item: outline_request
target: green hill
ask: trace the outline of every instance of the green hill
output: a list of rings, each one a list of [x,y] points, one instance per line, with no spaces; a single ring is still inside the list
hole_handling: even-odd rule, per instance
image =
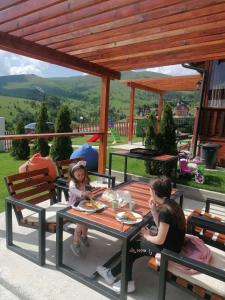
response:
[[[45,100],[49,105],[49,121],[54,121],[59,103],[66,102],[71,109],[72,119],[79,122],[80,115],[89,120],[96,120],[99,115],[99,108],[100,90],[101,82],[100,78],[92,76],[80,76],[64,78],[42,78],[35,75],[13,75],[9,76],[0,76],[0,115],[5,117],[10,128],[21,113],[26,122],[34,121],[35,117],[35,110],[40,101]],[[115,118],[121,119],[127,116],[129,112],[129,107],[130,89],[116,80],[111,81],[110,94],[110,115]],[[136,108],[145,104],[157,103],[158,99],[158,95],[147,92],[137,90],[135,96],[135,104]],[[158,73],[143,71],[145,72],[122,72],[122,79],[144,78],[166,76]],[[168,95],[169,98],[174,99],[173,95],[184,100],[191,101],[196,97],[191,93],[177,93]]]

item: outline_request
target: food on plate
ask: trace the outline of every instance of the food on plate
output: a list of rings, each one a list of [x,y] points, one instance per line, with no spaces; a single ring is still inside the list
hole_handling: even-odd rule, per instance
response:
[[[124,213],[122,217],[124,217],[122,218],[127,220],[130,221],[137,221],[138,217],[137,219],[131,211],[127,211],[125,212]]]
[[[99,209],[99,206],[97,202],[93,201],[87,201],[82,204],[83,208],[90,209]]]

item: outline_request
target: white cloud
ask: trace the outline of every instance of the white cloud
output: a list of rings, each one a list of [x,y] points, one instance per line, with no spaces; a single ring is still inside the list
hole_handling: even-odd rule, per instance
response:
[[[193,70],[186,68],[182,67],[182,65],[172,65],[170,66],[160,67],[152,68],[148,68],[145,70],[149,71],[161,73],[174,76],[190,75],[197,74],[197,72]]]
[[[51,64],[41,61],[9,52],[0,50],[0,64],[1,62],[0,76],[10,75],[29,74],[34,74],[38,76],[47,77],[58,77],[79,76],[84,76],[88,74],[84,73],[66,68]]]
[[[10,67],[9,70],[9,75],[13,75],[26,74],[35,74],[41,76],[42,74],[41,70],[32,65],[23,65],[16,67],[17,66]]]
[[[0,58],[2,69],[1,67],[0,75],[8,75],[29,74],[35,74],[40,76],[42,75],[44,70],[48,69],[48,64],[34,59],[22,56],[12,53],[0,50]]]

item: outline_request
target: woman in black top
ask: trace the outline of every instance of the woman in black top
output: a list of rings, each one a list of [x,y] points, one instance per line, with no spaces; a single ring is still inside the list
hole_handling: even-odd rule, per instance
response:
[[[137,239],[131,242],[128,254],[128,292],[133,292],[135,289],[134,281],[132,281],[132,268],[135,260],[143,256],[155,256],[155,254],[161,252],[163,248],[165,248],[176,252],[180,252],[184,242],[185,232],[185,217],[182,209],[175,201],[170,199],[172,187],[170,179],[163,176],[151,181],[150,184],[150,194],[149,205],[153,218],[154,222],[157,227],[157,232],[154,236],[149,228],[142,228],[140,233],[141,239]],[[121,263],[120,263],[112,269],[107,269],[102,266],[97,266],[97,272],[105,279],[108,284],[114,283],[117,275],[121,272]],[[121,282],[119,281],[112,286],[114,290],[119,293],[120,291]]]

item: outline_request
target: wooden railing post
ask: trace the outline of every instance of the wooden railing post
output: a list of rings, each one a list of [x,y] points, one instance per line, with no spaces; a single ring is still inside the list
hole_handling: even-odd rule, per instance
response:
[[[129,124],[128,141],[128,143],[132,143],[133,134],[134,118],[134,104],[135,92],[135,88],[131,86],[130,95],[130,107]]]

